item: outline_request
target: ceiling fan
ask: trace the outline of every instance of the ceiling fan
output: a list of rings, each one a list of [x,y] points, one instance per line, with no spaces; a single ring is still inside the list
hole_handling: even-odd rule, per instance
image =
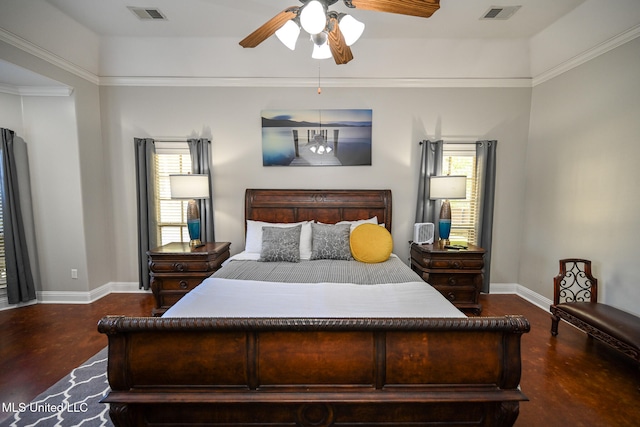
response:
[[[364,25],[349,15],[327,10],[339,0],[301,0],[302,6],[291,6],[276,15],[250,34],[239,43],[243,48],[251,48],[255,47],[274,34],[288,47],[293,50],[299,35],[301,27],[310,34],[314,45],[314,51],[312,57],[319,59],[333,57],[337,64],[345,64],[354,58],[350,46],[357,40],[364,30]],[[439,0],[343,0],[344,4],[349,8],[400,14],[428,18],[440,7]]]

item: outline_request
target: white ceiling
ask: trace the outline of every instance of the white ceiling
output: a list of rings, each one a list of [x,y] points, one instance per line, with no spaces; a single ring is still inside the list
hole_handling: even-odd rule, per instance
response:
[[[59,58],[98,81],[116,78],[169,77],[192,78],[249,77],[286,78],[316,74],[318,65],[309,59],[308,45],[290,52],[275,40],[267,40],[255,49],[242,49],[237,45],[240,40],[288,6],[301,4],[297,0],[22,0],[0,0],[0,7],[6,14],[0,13],[0,29],[27,41],[55,59]],[[632,32],[635,38],[640,32],[640,0],[441,0],[441,8],[429,19],[347,8],[340,0],[330,9],[349,13],[366,24],[364,35],[352,49],[356,60],[341,66],[323,65],[323,75],[339,78],[493,78],[530,79],[597,46],[603,45],[617,35]],[[0,85],[34,85],[49,86],[53,83],[32,73],[22,73],[14,66],[0,59]],[[127,7],[159,8],[168,17],[167,21],[140,21]],[[510,20],[480,20],[491,7],[522,6]]]
[[[46,0],[51,4],[80,23],[102,36],[159,37],[232,37],[240,40],[286,7],[302,4],[296,0],[110,0]],[[580,5],[585,0],[442,0],[440,9],[429,19],[353,9],[349,9],[339,0],[330,10],[348,12],[366,24],[364,38],[417,38],[428,37],[451,38],[526,38],[531,37]],[[489,8],[495,6],[522,5],[521,9],[508,21],[483,21],[479,19]],[[126,6],[154,7],[161,10],[167,18],[167,22],[140,22]]]

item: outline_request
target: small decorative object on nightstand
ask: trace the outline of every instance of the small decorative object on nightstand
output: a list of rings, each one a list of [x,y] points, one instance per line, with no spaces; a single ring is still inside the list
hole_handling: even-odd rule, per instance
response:
[[[463,311],[468,310],[480,315],[482,307],[479,303],[479,296],[483,283],[484,249],[469,244],[466,248],[453,246],[448,247],[440,242],[432,244],[411,244],[411,268],[419,274],[423,280],[431,285],[439,291],[457,307]]]
[[[148,251],[149,267],[151,279],[150,283],[152,291],[156,301],[156,306],[152,311],[152,316],[160,316],[183,296],[220,268],[222,262],[229,258],[230,242],[208,242],[196,248],[185,242],[174,242]]]

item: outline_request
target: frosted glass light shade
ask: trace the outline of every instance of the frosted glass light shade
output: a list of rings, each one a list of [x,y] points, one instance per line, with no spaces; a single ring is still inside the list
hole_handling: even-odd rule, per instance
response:
[[[327,42],[326,42],[321,45],[314,44],[314,46],[312,54],[312,58],[315,59],[327,59],[332,57],[332,55],[331,50]]]
[[[182,174],[180,175],[170,175],[170,183],[171,199],[200,199],[209,198],[209,177],[205,174]]]
[[[318,0],[312,0],[305,5],[300,14],[300,23],[303,29],[310,34],[316,34],[324,30],[326,25],[326,17],[323,5]]]
[[[357,20],[350,15],[345,15],[340,21],[340,29],[345,39],[346,46],[351,46],[359,39],[363,32],[365,27],[365,24]]]
[[[430,199],[466,199],[466,176],[432,176],[430,179],[430,191],[429,195]]]
[[[295,48],[300,32],[300,28],[293,20],[289,20],[279,29],[275,33],[278,38],[285,46],[291,50],[295,50]]]

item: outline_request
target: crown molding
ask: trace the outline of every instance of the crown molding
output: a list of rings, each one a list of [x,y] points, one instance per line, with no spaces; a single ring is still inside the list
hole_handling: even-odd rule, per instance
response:
[[[15,95],[19,96],[20,95],[19,90],[17,87],[10,85],[0,83],[0,93],[8,94],[11,95]]]
[[[100,77],[100,86],[144,86],[148,87],[159,86],[184,87],[318,87],[318,79],[311,78],[248,77],[239,78],[231,77]],[[321,87],[357,88],[476,88],[499,87],[531,87],[531,78],[526,78],[322,78]]]
[[[68,72],[97,85],[99,81],[98,76],[75,64],[32,43],[0,27],[0,40],[37,57]]]
[[[73,92],[73,88],[66,86],[15,86],[0,83],[0,93],[2,93],[19,96],[47,96],[56,97],[54,96],[65,97],[70,96]]]
[[[532,86],[534,87],[538,85],[554,78],[593,59],[614,49],[640,36],[640,24],[626,31],[564,62],[536,76],[532,80]]]

